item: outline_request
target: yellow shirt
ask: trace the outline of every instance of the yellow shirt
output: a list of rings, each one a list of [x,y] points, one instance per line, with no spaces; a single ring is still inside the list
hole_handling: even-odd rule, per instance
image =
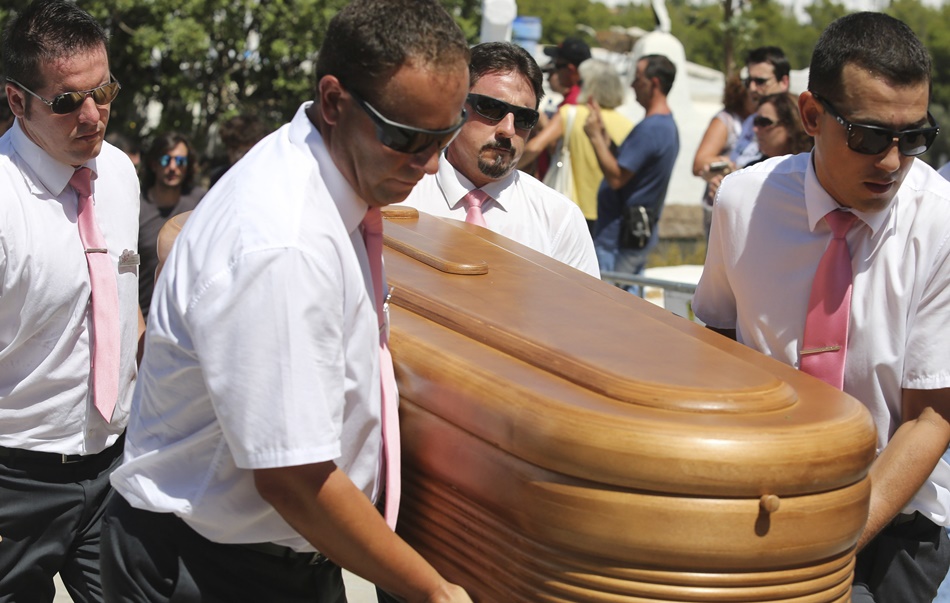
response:
[[[585,105],[570,106],[565,104],[559,110],[566,129],[569,107],[575,107],[576,111],[570,135],[569,146],[571,158],[574,186],[572,198],[581,209],[586,219],[590,221],[597,220],[597,192],[604,177],[596,157],[594,149],[584,130],[584,125],[589,114],[589,108]],[[618,147],[633,128],[632,122],[612,109],[601,108],[601,115],[608,135]]]

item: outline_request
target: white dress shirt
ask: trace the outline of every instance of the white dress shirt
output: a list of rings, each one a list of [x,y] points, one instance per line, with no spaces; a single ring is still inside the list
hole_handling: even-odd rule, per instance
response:
[[[120,340],[119,395],[111,423],[107,423],[93,404],[91,393],[91,336],[90,285],[88,267],[77,224],[78,194],[68,183],[76,168],[57,161],[28,138],[17,121],[0,140],[0,326],[0,446],[64,454],[96,454],[112,444],[125,429],[136,370],[138,267],[134,256],[137,245],[139,183],[128,156],[105,142],[98,157],[84,164],[92,170],[96,219],[116,268],[120,315]]]
[[[600,279],[600,272],[592,241],[586,221],[578,206],[566,197],[526,173],[515,170],[510,175],[481,188],[491,197],[481,207],[484,218],[489,229],[499,234]],[[427,175],[418,183],[404,203],[434,216],[465,221],[467,209],[461,199],[476,186],[453,167],[443,153],[437,174]]]
[[[252,470],[334,461],[372,501],[377,495],[381,445],[380,414],[379,333],[367,253],[359,228],[367,207],[335,167],[320,136],[305,114],[306,102],[290,122],[262,141],[228,172],[203,199],[182,230],[157,282],[148,323],[146,347],[128,431],[124,464],[111,476],[115,489],[135,507],[158,512],[173,512],[204,537],[220,543],[272,542],[301,551],[314,550],[256,491]]]
[[[901,423],[902,389],[936,389],[950,387],[950,339],[946,335],[950,313],[950,184],[922,161],[916,160],[890,206],[876,213],[853,212],[860,218],[847,235],[854,273],[844,390],[862,402],[870,411],[878,428],[878,446],[882,449]],[[797,368],[812,279],[832,234],[823,216],[839,206],[818,182],[809,154],[771,159],[726,177],[718,191],[704,272],[692,302],[696,316],[712,327],[737,330],[738,341]],[[937,524],[950,525],[950,468],[942,461],[906,510],[920,510]]]

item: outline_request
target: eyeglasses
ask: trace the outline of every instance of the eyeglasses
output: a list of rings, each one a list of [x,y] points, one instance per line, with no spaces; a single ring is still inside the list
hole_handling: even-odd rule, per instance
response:
[[[927,116],[930,127],[916,128],[900,131],[893,130],[877,126],[853,123],[843,118],[828,100],[812,92],[813,96],[819,101],[833,118],[847,130],[847,144],[848,148],[858,153],[868,155],[879,155],[888,149],[896,139],[899,152],[905,156],[915,156],[923,154],[930,148],[939,132],[939,128],[935,120],[928,110]]]
[[[748,77],[743,80],[743,82],[746,88],[750,88],[752,83],[756,84],[757,87],[762,87],[774,78],[770,77],[765,78],[761,77]]]
[[[385,146],[400,153],[413,154],[419,153],[435,145],[440,151],[453,141],[466,121],[466,111],[462,110],[460,120],[455,126],[442,130],[432,130],[417,128],[392,121],[383,116],[373,107],[351,90],[350,95],[367,114],[376,126],[376,133],[378,141]]]
[[[187,167],[188,163],[188,156],[182,155],[171,155],[165,154],[160,156],[158,160],[161,167],[168,167],[173,159],[178,167]]]
[[[57,95],[51,100],[44,98],[17,81],[8,77],[7,80],[31,95],[37,98],[50,107],[54,114],[64,115],[72,113],[81,106],[87,97],[91,96],[96,104],[102,106],[107,105],[115,99],[121,87],[119,83],[114,77],[110,77],[110,82],[91,90],[67,92]]]
[[[753,126],[761,129],[765,129],[773,126],[778,123],[767,117],[757,115],[753,119]]]
[[[538,111],[525,107],[516,106],[492,97],[473,93],[468,95],[467,101],[478,115],[493,121],[499,121],[505,118],[509,113],[513,114],[515,128],[530,129],[536,125],[539,119]]]

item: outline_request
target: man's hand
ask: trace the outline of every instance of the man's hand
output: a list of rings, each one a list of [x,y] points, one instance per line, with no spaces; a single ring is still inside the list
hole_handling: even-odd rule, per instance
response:
[[[452,584],[446,583],[444,587],[439,592],[435,593],[426,600],[426,603],[472,603],[471,599],[465,591],[460,586]]]

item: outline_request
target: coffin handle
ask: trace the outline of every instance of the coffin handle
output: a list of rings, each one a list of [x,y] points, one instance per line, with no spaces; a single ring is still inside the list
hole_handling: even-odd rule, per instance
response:
[[[483,260],[473,260],[458,257],[458,252],[399,224],[400,220],[410,221],[419,219],[417,209],[406,207],[387,207],[383,213],[390,226],[384,229],[384,245],[413,259],[445,273],[459,275],[483,275],[488,273],[488,263]]]

